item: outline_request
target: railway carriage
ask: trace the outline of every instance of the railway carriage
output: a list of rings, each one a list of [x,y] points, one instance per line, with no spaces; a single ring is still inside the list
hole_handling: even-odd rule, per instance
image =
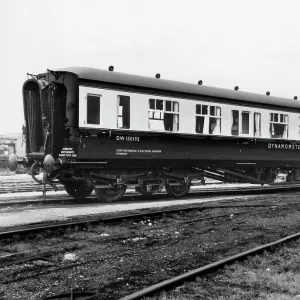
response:
[[[206,177],[224,181],[243,181],[263,184],[272,182],[272,173],[279,168],[289,173],[289,180],[300,180],[300,103],[295,100],[224,89],[133,75],[91,68],[78,67],[53,70],[32,77],[23,84],[23,99],[25,120],[26,158],[21,161],[14,154],[10,158],[10,166],[13,171],[19,162],[31,166],[31,174],[35,180],[38,172],[43,171],[43,183],[52,184],[60,181],[65,187],[67,192],[76,199],[87,197],[94,189],[99,200],[109,202],[117,200],[125,193],[128,184],[133,184],[138,192],[147,195],[163,188],[173,197],[181,197],[188,193],[192,181],[197,180],[203,183]]]

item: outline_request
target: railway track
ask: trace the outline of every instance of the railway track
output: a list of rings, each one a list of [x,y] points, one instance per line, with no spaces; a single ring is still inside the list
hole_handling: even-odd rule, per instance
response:
[[[83,228],[89,225],[112,223],[121,222],[127,220],[143,220],[147,218],[158,218],[165,215],[197,209],[200,210],[212,208],[245,207],[263,207],[267,206],[278,205],[278,203],[271,201],[264,201],[262,204],[260,201],[256,201],[249,199],[251,200],[240,200],[234,203],[230,200],[217,201],[217,203],[210,203],[181,205],[168,208],[159,209],[147,209],[147,211],[130,213],[118,213],[113,216],[108,216],[106,217],[101,214],[97,216],[80,217],[80,218],[73,217],[73,220],[69,221],[62,221],[56,220],[52,222],[33,224],[26,226],[10,226],[11,229],[0,228],[0,239],[12,237],[14,235],[23,235],[39,233],[48,230],[59,230],[70,227],[78,227]],[[253,188],[223,189],[215,189],[199,192],[195,191],[189,194],[187,198],[192,198],[201,196],[230,195],[246,195],[272,193],[277,192],[298,190],[300,186],[288,187],[282,187]],[[133,193],[124,198],[128,201],[135,201],[141,198],[144,199],[144,196],[141,196],[136,193]],[[149,198],[152,200],[165,200],[170,198],[165,198],[165,193],[156,194]],[[299,203],[295,202],[287,205],[296,205]],[[58,202],[55,200],[50,203]],[[24,203],[23,201],[18,203]],[[6,202],[7,205],[10,202]]]
[[[90,226],[107,225],[125,222],[136,222],[148,220],[149,221],[165,217],[172,214],[180,214],[194,210],[201,211],[213,209],[238,208],[253,208],[278,207],[295,205],[299,205],[300,201],[291,203],[278,203],[278,201],[268,201],[263,203],[254,200],[250,201],[242,201],[239,203],[233,203],[227,200],[216,203],[206,203],[199,205],[191,205],[173,208],[155,209],[144,212],[124,213],[106,217],[87,218],[83,218],[79,220],[65,222],[61,221],[56,221],[50,224],[41,224],[25,226],[16,229],[8,230],[0,230],[0,240],[8,239],[16,237],[19,239],[28,235],[32,236],[47,231],[48,235],[53,231],[61,231],[61,234],[64,230],[69,229],[84,230]],[[5,260],[9,266],[14,260],[19,263],[18,257],[22,257],[20,262],[22,263],[24,259],[24,255],[28,256],[28,253],[15,253],[10,255],[0,256],[0,267],[5,266]],[[213,219],[224,218],[231,218],[231,215],[222,213],[221,214],[191,219],[179,223],[181,224],[189,224]],[[26,258],[29,261],[41,258],[39,253],[38,255],[30,256]]]
[[[164,226],[169,226],[175,222],[172,221],[166,224],[160,221],[161,217],[172,217],[168,214],[173,214],[172,219],[176,220],[176,228],[183,228],[187,226],[187,232],[191,232],[188,229],[201,228],[201,239],[203,239],[206,231],[207,230],[202,227],[209,222],[213,226],[209,229],[209,232],[218,230],[218,226],[223,226],[220,224],[230,224],[234,221],[234,227],[232,230],[247,219],[249,213],[252,213],[262,211],[266,213],[273,210],[279,211],[274,215],[280,215],[280,211],[287,209],[290,211],[296,210],[299,206],[300,202],[296,201],[297,197],[292,201],[289,201],[287,196],[284,200],[279,195],[276,199],[275,195],[272,200],[270,197],[262,203],[260,200],[246,201],[239,203],[230,203],[230,201],[225,201],[222,203],[206,203],[196,207],[177,208],[170,210],[161,210],[154,212],[145,212],[141,214],[130,214],[115,216],[110,220],[106,218],[107,223],[103,222],[103,218],[101,224],[106,228],[110,225],[110,221],[115,224],[117,222],[122,222],[121,228],[133,226],[129,224],[140,224],[141,222],[150,222],[154,224],[157,231],[164,229]],[[110,250],[105,256],[105,252],[100,257],[96,255],[91,256],[90,259],[71,263],[58,268],[51,264],[51,257],[47,256],[50,253],[58,254],[60,250],[50,249],[41,249],[41,251],[32,255],[29,253],[23,253],[10,257],[6,256],[6,263],[13,265],[15,262],[21,264],[25,262],[30,265],[34,265],[34,260],[45,262],[42,269],[40,266],[35,273],[30,275],[26,273],[18,275],[17,277],[2,277],[7,279],[2,283],[6,288],[10,285],[16,285],[16,282],[20,281],[21,282],[31,280],[39,280],[53,273],[63,272],[64,273],[74,269],[83,270],[90,267],[87,266],[95,265],[100,263],[106,265],[106,260],[110,265],[110,260],[120,261],[120,254],[123,260],[138,258],[146,259],[148,255],[155,256],[161,251],[166,253],[167,249],[172,246],[173,243],[181,240],[176,239],[165,248],[161,249],[160,244],[153,244],[154,246],[141,247],[135,248],[132,243],[131,245],[126,251],[123,251],[121,255],[116,249],[120,247],[115,248],[111,246],[114,240],[117,246],[120,244],[120,237],[114,236],[110,237],[107,237],[107,242],[103,241],[102,243],[107,244]],[[136,288],[134,294],[127,293],[127,295],[121,299],[132,299],[141,299],[141,298],[152,294],[162,289],[169,289],[178,284],[184,280],[189,280],[206,272],[211,272],[210,268],[216,269],[220,266],[234,261],[234,259],[243,259],[242,255],[246,256],[251,255],[251,251],[245,251],[246,243],[243,247],[244,251],[229,257],[229,260],[224,259],[218,260],[214,260],[214,263],[206,264],[202,264],[203,267],[185,272],[181,269],[180,276],[176,271],[177,275],[167,279],[153,285],[148,285],[148,288],[141,289],[138,293]],[[104,286],[99,288],[100,296],[92,299],[103,299],[103,294],[106,289],[107,292],[106,296],[110,293],[110,289],[109,285],[101,283]],[[239,210],[235,212],[233,218],[230,214],[222,212],[222,208],[227,209],[231,208],[235,209],[239,208]],[[119,279],[114,283],[116,291],[125,287]],[[194,210],[210,210],[206,212],[202,212],[203,216],[201,217],[189,217],[195,215]],[[135,276],[133,280],[136,280],[136,276],[142,279],[144,275],[133,275]],[[109,298],[104,296],[105,299],[120,299],[117,297]],[[238,248],[232,244],[229,246],[236,250]],[[172,255],[172,261],[177,260]],[[141,235],[141,242],[145,238]],[[129,272],[138,272],[135,269]],[[15,272],[19,269],[13,268],[14,272]],[[35,237],[30,237],[33,242]],[[295,238],[300,235],[294,234]],[[190,255],[194,250],[192,247]],[[294,208],[290,206],[298,205]],[[269,232],[265,230],[264,229],[265,234]],[[190,238],[186,237],[189,241],[190,244]],[[273,235],[273,226],[271,232]],[[244,236],[246,232],[242,231]],[[212,214],[216,211],[219,213]],[[159,218],[156,222],[155,218]],[[55,300],[59,298],[51,298]],[[199,252],[200,257],[202,252]],[[49,266],[46,262],[49,261]],[[94,293],[97,290],[93,289]]]
[[[16,179],[12,178],[11,179],[12,175],[9,179],[4,178],[7,176],[2,176],[0,180],[0,194],[10,193],[29,192],[36,192],[43,191],[44,187],[44,186],[39,184],[35,181],[28,175],[27,178],[19,178],[19,180],[16,174]],[[221,182],[208,180],[207,185],[216,184],[221,184]],[[64,186],[61,184],[56,184],[58,190],[65,190]],[[53,188],[48,185],[46,185],[46,190],[49,191],[53,191]]]
[[[0,194],[12,193],[29,192],[42,192],[44,188],[44,186],[39,184],[36,182],[32,180],[25,179],[23,180],[0,180]],[[56,184],[58,190],[64,191],[65,189],[63,185],[61,184]],[[53,191],[53,187],[51,187],[48,185],[46,185],[46,191]],[[214,184],[222,184],[218,182],[216,183],[209,183],[207,184],[208,186]]]
[[[190,192],[184,199],[192,199],[196,197],[211,196],[234,195],[244,195],[263,194],[299,191],[300,189],[300,184],[294,184],[292,185],[259,186],[227,186],[211,187],[208,185],[200,188],[196,186],[193,187]],[[53,194],[44,201],[41,195],[30,196],[25,193],[22,197],[10,199],[9,197],[0,199],[0,206],[13,205],[34,204],[41,203],[44,205],[49,205],[56,204],[60,201],[65,204],[68,203],[84,204],[95,203],[99,203],[99,201],[93,194],[88,198],[80,200],[75,200],[66,194],[57,195]],[[146,196],[144,196],[137,192],[133,188],[129,188],[128,191],[118,203],[127,202],[154,200],[170,200],[170,198],[165,191]],[[26,191],[38,191],[42,192],[42,187],[33,183],[31,187],[26,187]],[[12,191],[13,186],[5,193],[16,193],[17,190]],[[59,186],[59,190],[65,191],[64,190],[63,186]],[[52,191],[48,187],[46,191]],[[18,191],[22,191],[21,186]],[[177,201],[175,199],[171,201]]]
[[[16,179],[10,177],[9,179],[5,179],[5,176],[2,176],[0,180],[0,195],[10,193],[42,192],[45,186],[39,184],[28,176],[28,177]],[[221,189],[230,191],[235,189],[238,190],[247,190],[251,189],[252,191],[259,190],[259,191],[266,190],[287,190],[300,188],[300,184],[291,184],[283,182],[273,186],[265,186],[263,187],[259,186],[253,187],[249,186],[245,186],[233,188],[229,186],[224,189],[223,183],[218,181],[213,181],[209,179],[204,186],[198,182],[193,182],[190,194],[197,193],[198,189],[202,190],[211,191],[211,192],[216,190],[215,184],[219,186],[217,189]],[[129,185],[128,188],[129,192],[127,195],[137,194],[133,186]],[[64,185],[60,184],[56,184],[57,190],[61,191],[65,191]],[[46,191],[54,191],[53,187],[46,185],[45,187]],[[165,190],[162,194],[166,194]],[[214,187],[210,186],[214,185]]]
[[[91,218],[92,217],[82,218],[80,220],[70,221],[56,221],[52,223],[48,224],[39,224],[35,225],[23,226],[18,229],[14,229],[10,230],[0,229],[0,240],[10,238],[15,235],[22,236],[30,234],[36,234],[44,231],[65,229],[66,228],[78,226],[80,228],[84,228],[90,225],[107,224],[118,223],[126,221],[140,221],[148,219],[160,218],[170,214],[173,214],[185,212],[193,210],[202,210],[214,208],[237,207],[264,207],[269,204],[263,204],[255,203],[257,204],[252,204],[227,205],[229,204],[221,205],[191,205],[184,207],[169,208],[159,209],[150,210],[146,212],[144,211],[140,213],[130,213],[118,214],[114,216],[104,217],[103,216]],[[273,206],[274,204],[270,204]]]
[[[44,188],[44,186],[39,184],[34,181],[22,180],[16,180],[18,181],[12,180],[2,180],[4,181],[0,181],[0,194],[12,193],[35,192],[42,192]],[[58,190],[64,190],[64,189],[63,185],[58,184],[60,185],[57,185]],[[53,189],[52,187],[46,186],[46,191],[52,191]]]

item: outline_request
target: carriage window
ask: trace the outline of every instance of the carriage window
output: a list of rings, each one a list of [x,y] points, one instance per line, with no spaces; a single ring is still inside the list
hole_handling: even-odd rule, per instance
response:
[[[196,133],[209,134],[214,134],[216,135],[221,134],[221,108],[216,106],[211,106],[199,104],[197,104],[196,107],[196,127],[195,129]]]
[[[149,102],[149,108],[154,110],[155,108],[155,99],[150,99]]]
[[[232,119],[231,134],[234,135],[239,135],[239,111],[235,110],[232,110]]]
[[[254,137],[260,137],[261,135],[261,114],[259,113],[254,113],[254,118],[253,122],[254,126]]]
[[[94,95],[87,95],[87,124],[94,124],[99,125],[100,123],[100,96]]]
[[[156,108],[154,109],[159,110],[163,110],[163,100],[156,100]]]
[[[248,112],[243,111],[241,114],[242,126],[242,132],[240,133],[245,134],[249,134],[249,127],[250,117],[250,113]]]
[[[120,96],[122,95],[118,96],[118,114],[117,127],[120,128],[126,128],[126,129],[130,128],[130,97],[128,96]]]
[[[285,114],[274,113],[270,113],[270,129],[269,127],[270,137],[273,138],[288,138],[289,116]]]
[[[149,99],[149,130],[163,130],[167,131],[176,132],[179,130],[179,104],[177,101],[173,101],[156,99]]]

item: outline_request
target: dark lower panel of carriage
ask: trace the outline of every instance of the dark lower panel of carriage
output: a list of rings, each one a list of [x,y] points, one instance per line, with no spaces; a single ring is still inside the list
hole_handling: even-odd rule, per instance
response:
[[[293,141],[281,141],[255,140],[236,138],[195,138],[190,136],[158,135],[142,135],[112,134],[109,136],[104,134],[99,136],[82,137],[78,152],[78,159],[86,161],[106,161],[111,165],[116,165],[119,167],[131,167],[133,168],[142,166],[146,167],[169,166],[186,166],[188,165],[195,166],[199,165],[236,167],[236,165],[253,167],[253,164],[263,167],[271,166],[300,167],[300,144]]]

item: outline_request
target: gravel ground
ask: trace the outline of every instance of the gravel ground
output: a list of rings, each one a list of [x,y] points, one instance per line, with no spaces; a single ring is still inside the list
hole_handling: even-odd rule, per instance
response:
[[[17,236],[14,241],[0,243],[0,248],[8,252],[19,251],[32,247],[43,248],[49,245],[57,245],[56,253],[50,261],[39,261],[0,269],[0,290],[3,294],[2,299],[27,299],[38,300],[44,297],[69,291],[71,285],[77,290],[93,290],[99,294],[98,299],[118,299],[145,287],[162,281],[182,273],[265,243],[270,242],[299,231],[300,225],[300,205],[294,205],[284,206],[285,203],[297,202],[300,194],[288,195],[281,195],[273,196],[267,195],[266,202],[272,198],[280,205],[263,208],[228,208],[198,211],[174,215],[155,221],[151,220],[140,222],[135,224],[130,222],[115,226],[103,226],[91,228],[85,232],[73,232],[55,236],[41,236],[36,240],[19,241]],[[182,223],[182,221],[193,220],[202,216],[212,215],[227,213],[229,217],[196,222]],[[74,261],[63,259],[66,253],[74,254]]]

